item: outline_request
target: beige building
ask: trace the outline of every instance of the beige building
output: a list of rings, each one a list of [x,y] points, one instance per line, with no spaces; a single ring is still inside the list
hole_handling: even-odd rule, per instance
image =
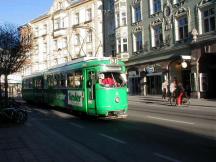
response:
[[[52,5],[49,11],[45,14],[31,21],[23,26],[31,26],[33,33],[33,48],[29,54],[30,56],[30,61],[28,65],[26,65],[22,72],[24,76],[29,75],[36,72],[43,71],[49,68],[58,64],[64,63],[73,59],[85,56],[95,56],[99,57],[103,56],[103,36],[102,32],[103,28],[103,9],[102,0],[54,0]]]

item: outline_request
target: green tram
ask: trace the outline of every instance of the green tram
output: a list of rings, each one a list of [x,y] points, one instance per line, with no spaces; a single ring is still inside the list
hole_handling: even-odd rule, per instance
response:
[[[23,78],[22,87],[22,96],[25,101],[33,103],[40,103],[63,108],[67,108],[76,111],[89,115],[101,117],[106,118],[123,118],[127,117],[128,105],[127,88],[126,69],[124,63],[116,59],[112,58],[88,58],[85,57],[69,62],[65,64],[59,65],[41,73],[34,74],[30,76]],[[103,82],[108,76],[112,82]]]

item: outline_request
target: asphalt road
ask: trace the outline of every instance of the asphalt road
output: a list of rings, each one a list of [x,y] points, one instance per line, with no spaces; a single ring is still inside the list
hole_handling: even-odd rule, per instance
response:
[[[76,162],[86,161],[90,162],[116,161],[132,162],[136,161],[145,162],[216,162],[216,109],[205,107],[190,107],[186,108],[173,107],[165,105],[156,105],[130,101],[129,106],[129,115],[127,119],[106,121],[76,116],[55,110],[42,109],[38,107],[31,109],[29,113],[30,116],[28,122],[22,126],[5,127],[0,129],[0,162],[27,161],[31,162],[35,161],[64,162]]]

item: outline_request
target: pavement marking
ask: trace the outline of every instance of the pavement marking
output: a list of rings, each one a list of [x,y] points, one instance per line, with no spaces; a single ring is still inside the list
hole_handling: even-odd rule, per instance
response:
[[[196,123],[182,121],[175,120],[162,118],[150,116],[146,116],[149,118],[160,120],[168,121],[173,122],[187,124],[193,125]]]
[[[165,155],[163,155],[159,153],[154,153],[154,155],[163,159],[173,162],[182,162],[180,161]]]
[[[99,135],[114,141],[122,144],[126,144],[126,142],[122,140],[112,137],[102,133],[99,134]]]
[[[71,123],[69,124],[78,128],[82,129],[85,128],[81,125],[73,123]]]

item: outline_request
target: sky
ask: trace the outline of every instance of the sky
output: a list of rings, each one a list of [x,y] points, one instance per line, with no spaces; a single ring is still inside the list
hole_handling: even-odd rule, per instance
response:
[[[53,0],[0,0],[0,24],[8,23],[13,24],[19,26],[23,25],[36,18],[48,12],[51,6],[52,6]]]

